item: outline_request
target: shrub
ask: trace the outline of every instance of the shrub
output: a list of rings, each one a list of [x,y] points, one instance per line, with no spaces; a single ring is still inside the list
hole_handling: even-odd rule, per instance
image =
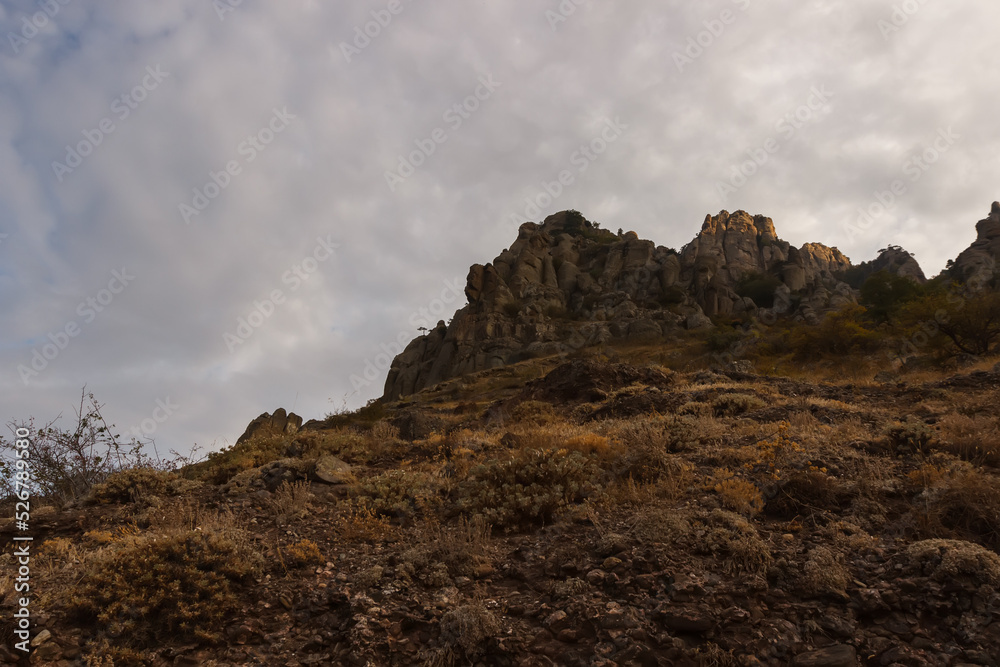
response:
[[[204,465],[205,473],[208,482],[214,484],[225,484],[239,473],[283,458],[288,447],[293,441],[293,435],[279,434],[262,430],[247,440],[216,452],[209,453],[207,461]]]
[[[664,475],[675,475],[678,471],[679,461],[672,454],[693,449],[698,439],[694,424],[691,420],[674,416],[634,419],[608,422],[607,429],[618,443],[617,455],[613,461],[613,471],[617,477],[624,479],[630,478],[640,483],[655,481]]]
[[[70,593],[70,609],[82,619],[92,620],[111,635],[121,637],[134,646],[154,646],[166,641],[216,640],[223,623],[239,609],[233,587],[261,571],[261,557],[228,534],[193,530],[158,536],[150,535],[136,538],[101,560],[86,573]]]
[[[529,400],[517,404],[511,411],[510,417],[514,423],[525,424],[542,425],[551,423],[557,420],[558,416],[553,407],[550,403],[543,401]]]
[[[902,307],[907,303],[921,296],[923,290],[921,285],[911,279],[882,270],[871,275],[860,288],[860,301],[867,309],[868,316],[877,324],[882,323],[887,323],[894,320]]]
[[[730,326],[716,326],[705,336],[705,341],[710,351],[717,352],[727,351],[743,337],[740,331]]]
[[[283,517],[287,519],[300,515],[307,509],[312,496],[307,482],[303,481],[292,483],[286,481],[276,490],[268,502],[271,513],[276,517]]]
[[[959,468],[950,473],[938,486],[927,491],[927,499],[922,510],[924,514],[923,521],[933,536],[954,535],[978,540],[995,549],[1000,548],[1000,485],[994,476],[966,468]]]
[[[977,589],[980,584],[992,587],[1000,587],[1000,557],[995,553],[976,544],[959,540],[931,539],[914,543],[908,547],[905,553],[905,567],[912,572],[929,577],[942,583],[949,583],[959,578],[972,579]]]
[[[295,568],[306,567],[321,564],[325,561],[316,543],[308,539],[304,539],[285,548],[283,555],[283,561],[289,566]]]
[[[546,449],[521,449],[508,460],[495,460],[473,467],[469,473],[470,477],[460,486],[458,506],[461,511],[484,518],[490,524],[511,529],[524,525],[550,521],[558,509],[569,504],[581,501],[593,491],[598,475],[598,469],[592,460],[577,451]]]
[[[363,506],[349,506],[347,510],[334,521],[334,529],[341,539],[347,541],[360,541],[369,542],[381,539],[390,531],[389,520],[373,509]]]
[[[803,591],[810,595],[817,596],[830,594],[835,595],[844,595],[851,576],[843,562],[843,558],[826,547],[820,546],[809,551],[799,579],[799,584]]]
[[[113,473],[103,482],[94,486],[89,497],[92,501],[98,503],[122,503],[139,500],[145,497],[166,494],[175,487],[175,483],[180,479],[176,474],[147,467],[137,467],[123,470]]]
[[[738,416],[750,411],[759,409],[765,407],[766,403],[758,397],[747,394],[723,394],[712,401],[712,406],[715,416],[721,417],[732,416]]]
[[[756,529],[743,517],[728,511],[716,509],[703,518],[705,527],[695,531],[695,535],[701,537],[694,545],[699,552],[725,556],[724,569],[730,573],[743,572],[754,575],[763,576],[767,572],[772,560],[767,544],[761,539]]]
[[[392,470],[367,479],[358,486],[359,502],[378,514],[403,518],[412,516],[418,508],[424,507],[434,499],[435,491],[432,487],[430,478],[425,474],[407,470]]]
[[[84,386],[76,413],[76,424],[70,431],[54,427],[55,419],[35,431],[32,420],[28,423],[31,434],[30,460],[32,481],[37,490],[34,495],[64,504],[86,497],[95,485],[106,480],[112,473],[125,469],[156,465],[169,466],[170,462],[152,461],[143,451],[143,444],[133,439],[124,442],[120,436],[113,433],[114,425],[108,424],[101,412],[102,407],[91,393],[87,393]],[[10,493],[14,492],[16,469],[12,463],[17,455],[16,442],[0,438],[0,450],[9,456],[0,458],[0,484]]]
[[[799,359],[818,359],[829,356],[865,355],[879,350],[885,342],[884,336],[867,327],[866,309],[862,306],[854,305],[835,312],[827,313],[822,322],[818,326],[799,324],[789,332],[789,346]]]
[[[479,602],[460,606],[445,613],[440,622],[440,639],[446,650],[438,658],[438,664],[456,664],[456,658],[463,658],[460,664],[474,664],[478,658],[491,653],[491,647],[501,630],[500,624],[496,617]]]
[[[733,477],[733,473],[727,470],[717,471],[714,478],[710,483],[712,488],[719,497],[725,508],[746,516],[754,516],[762,510],[764,505],[763,497],[757,486],[748,481]]]
[[[640,541],[647,544],[660,543],[670,544],[686,540],[690,534],[692,528],[691,524],[684,516],[673,510],[658,508],[652,508],[637,514],[631,533]]]
[[[918,453],[926,455],[930,453],[930,444],[934,435],[933,431],[920,421],[911,419],[907,419],[890,425],[886,428],[885,433],[890,449],[893,454],[903,453],[914,454]]]
[[[773,479],[780,480],[789,466],[793,465],[803,452],[803,447],[788,437],[787,433],[790,425],[786,420],[779,423],[777,432],[768,437],[757,442],[754,447],[742,449],[750,449],[750,460],[744,464],[744,469],[749,472],[756,473],[762,473]]]
[[[474,577],[491,568],[491,529],[482,517],[475,517],[470,520],[462,516],[456,525],[447,527],[439,525],[428,526],[421,534],[421,543],[404,552],[404,559],[412,568],[414,573],[427,570],[440,563],[446,567],[446,575]]]
[[[900,320],[907,329],[915,335],[919,330],[927,334],[927,328],[939,332],[939,337],[943,337],[959,352],[976,355],[989,354],[1000,337],[1000,293],[986,288],[976,292],[953,286],[950,291],[940,290],[907,304],[900,313]]]
[[[802,514],[838,510],[841,502],[846,494],[836,478],[826,474],[824,470],[810,469],[810,470],[792,472],[787,478],[780,481],[777,494],[767,502],[766,507],[770,515],[786,518],[791,518]]]

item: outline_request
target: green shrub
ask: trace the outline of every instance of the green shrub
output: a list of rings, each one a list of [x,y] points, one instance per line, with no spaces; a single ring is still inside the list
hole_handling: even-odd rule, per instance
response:
[[[828,313],[819,325],[799,324],[789,331],[789,346],[799,359],[819,359],[825,356],[834,356],[863,355],[878,351],[885,343],[884,336],[869,328],[865,307],[854,305],[838,311]]]
[[[876,323],[887,323],[895,319],[901,308],[907,303],[921,296],[923,291],[923,287],[911,279],[896,275],[884,270],[872,274],[860,288],[860,302],[867,308],[868,316]]]
[[[458,509],[475,516],[481,516],[491,525],[512,529],[525,525],[550,521],[561,507],[583,500],[593,489],[600,472],[593,460],[577,451],[546,449],[525,449],[517,452],[509,460],[495,460],[473,467],[469,473],[470,477],[459,488]]]
[[[728,351],[734,344],[742,339],[742,335],[740,331],[730,326],[716,326],[706,335],[705,340],[710,351],[717,352]]]

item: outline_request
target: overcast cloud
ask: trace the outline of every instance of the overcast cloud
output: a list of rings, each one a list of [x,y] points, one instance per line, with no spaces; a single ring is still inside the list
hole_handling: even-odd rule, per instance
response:
[[[0,420],[69,416],[85,382],[123,433],[145,425],[162,450],[230,445],[252,417],[281,406],[310,418],[381,395],[388,354],[425,319],[446,319],[466,301],[460,291],[470,264],[489,261],[514,240],[518,223],[572,207],[613,230],[620,227],[675,248],[693,239],[707,213],[740,209],[771,216],[781,237],[796,245],[812,241],[838,247],[858,263],[892,242],[913,251],[930,276],[975,239],[974,225],[997,197],[1000,139],[992,74],[1000,70],[1000,51],[988,36],[1000,17],[1000,7],[984,2],[803,0],[672,2],[662,0],[489,2],[263,0],[4,1],[0,1],[0,369]],[[368,364],[374,383],[357,386]],[[859,207],[877,214],[858,225]]]

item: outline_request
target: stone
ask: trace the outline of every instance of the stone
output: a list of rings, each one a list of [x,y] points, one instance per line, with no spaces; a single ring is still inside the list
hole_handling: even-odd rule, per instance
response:
[[[317,460],[313,475],[319,481],[335,485],[350,484],[356,481],[350,465],[335,456],[329,455],[324,455]]]
[[[699,311],[688,316],[685,323],[687,330],[697,330],[711,328],[713,325],[712,320],[702,312]]]
[[[44,629],[39,632],[32,638],[30,642],[30,646],[34,647],[38,647],[40,646],[52,638],[52,634],[48,629]]]
[[[656,615],[661,624],[670,631],[682,633],[697,634],[706,633],[714,627],[715,623],[707,610],[697,609],[672,609],[667,605],[658,610]]]
[[[853,646],[845,645],[836,645],[813,651],[796,656],[793,663],[794,667],[856,667],[857,663],[857,652]]]

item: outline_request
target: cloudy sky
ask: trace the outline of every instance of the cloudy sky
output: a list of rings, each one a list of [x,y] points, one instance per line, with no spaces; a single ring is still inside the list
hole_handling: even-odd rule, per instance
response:
[[[464,301],[461,288],[470,263],[489,261],[514,240],[518,223],[574,207],[606,228],[630,230],[677,248],[695,236],[706,214],[739,209],[772,217],[780,236],[794,244],[823,242],[862,262],[891,242],[913,251],[931,276],[975,238],[974,226],[999,196],[1000,138],[991,73],[1000,70],[1000,53],[986,28],[998,25],[1000,7],[980,2],[790,0],[486,2],[264,0],[105,0],[1,0],[0,10],[0,352],[0,420],[68,418],[85,383],[120,430],[154,437],[161,450],[230,445],[253,416],[283,406],[309,419],[380,396],[389,353],[426,321],[448,318]]]

